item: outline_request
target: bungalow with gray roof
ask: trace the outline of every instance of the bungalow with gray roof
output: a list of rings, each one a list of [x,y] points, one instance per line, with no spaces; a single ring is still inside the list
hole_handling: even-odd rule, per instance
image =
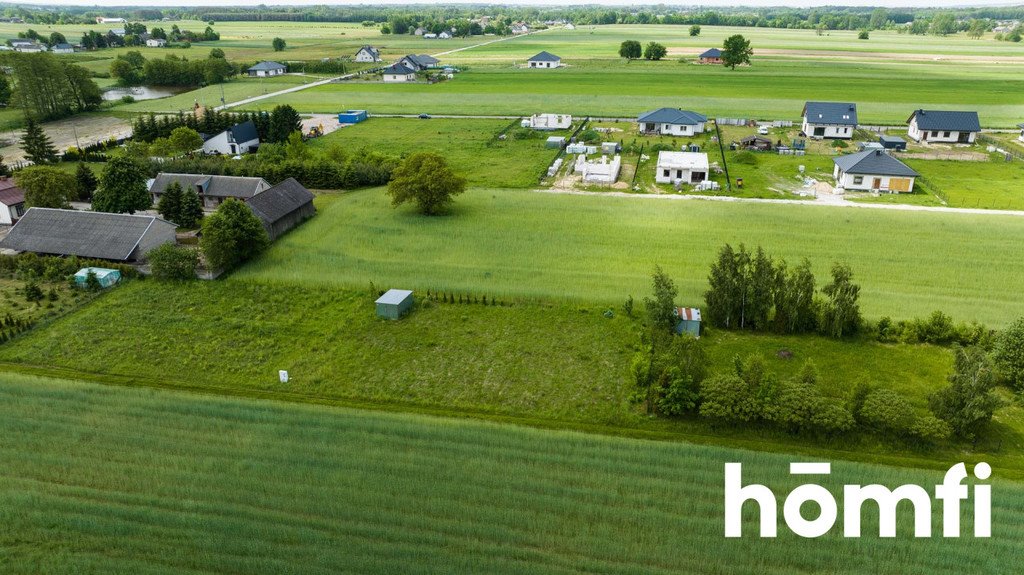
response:
[[[417,72],[436,67],[441,62],[437,58],[424,54],[408,54],[401,59],[398,63]]]
[[[253,66],[248,68],[247,72],[250,77],[261,77],[281,75],[285,73],[287,69],[286,65],[273,61],[262,61]]]
[[[176,241],[175,225],[154,216],[123,214],[33,207],[28,210],[0,242],[0,248],[46,255],[73,256],[123,262],[137,262],[145,259],[147,253],[158,246]]]
[[[841,156],[834,158],[834,175],[838,187],[848,190],[874,191],[894,193],[903,192],[912,192],[917,172],[885,151],[879,150],[868,150],[862,152]]]
[[[379,50],[373,46],[365,45],[358,50],[353,58],[355,62],[366,63],[375,63],[381,61]]]
[[[979,118],[977,112],[969,111],[950,111],[917,109],[908,119],[908,136],[917,142],[940,143],[954,143],[967,144],[974,143],[976,137],[981,130]]]
[[[528,59],[528,68],[535,68],[546,69],[557,68],[561,66],[561,58],[546,51],[543,51]]]
[[[802,133],[810,138],[851,139],[858,124],[856,103],[824,102],[806,102],[803,111]]]
[[[721,50],[717,48],[712,48],[699,55],[698,60],[700,64],[721,64],[723,63]]]
[[[639,130],[641,134],[652,134],[678,136],[690,136],[704,132],[707,119],[704,115],[691,111],[674,108],[662,108],[641,114],[638,118]]]
[[[387,67],[382,71],[383,81],[386,83],[404,83],[416,81],[416,70],[408,67],[400,62]]]

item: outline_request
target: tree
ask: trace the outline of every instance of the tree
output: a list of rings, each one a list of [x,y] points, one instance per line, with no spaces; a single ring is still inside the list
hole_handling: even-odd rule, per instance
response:
[[[967,34],[971,39],[980,39],[989,29],[989,27],[985,21],[977,19],[971,19]]]
[[[945,36],[956,32],[956,20],[953,12],[942,12],[937,14],[932,18],[929,29],[929,32],[934,35]]]
[[[55,163],[58,161],[57,152],[51,141],[36,121],[29,117],[26,121],[25,131],[21,139],[21,146],[25,153],[27,159],[38,165]]]
[[[436,215],[452,202],[454,196],[464,192],[467,184],[466,179],[452,171],[443,157],[435,153],[421,152],[410,155],[395,168],[388,186],[387,194],[391,197],[392,206],[396,207],[409,202],[415,203],[423,215]]]
[[[203,219],[204,214],[201,200],[197,191],[192,187],[190,187],[182,193],[178,216],[178,220],[174,222],[180,227],[191,229],[198,228]]]
[[[689,36],[694,37],[696,37],[700,35],[701,31],[701,26],[699,25],[693,24],[689,29]]]
[[[126,154],[122,153],[111,158],[104,166],[100,179],[99,187],[94,196],[92,206],[94,210],[104,212],[133,214],[137,211],[148,209],[152,203],[146,184],[148,174],[145,166],[138,160]]]
[[[182,281],[195,279],[199,260],[199,256],[195,249],[168,243],[151,250],[146,256],[150,264],[153,278],[164,281]]]
[[[889,18],[889,14],[887,9],[879,7],[872,12],[868,26],[872,29],[876,30],[881,29],[887,24]],[[867,39],[866,37],[861,39]]]
[[[301,117],[297,111],[289,105],[278,105],[272,111],[270,115],[267,140],[272,143],[279,143],[286,142],[291,134],[302,129]]]
[[[200,245],[208,266],[212,269],[229,270],[257,255],[269,245],[269,238],[261,221],[245,203],[233,198],[228,198],[217,210],[203,221]]]
[[[1001,378],[1019,393],[1024,393],[1024,318],[1020,318],[1000,333],[997,339],[993,355],[993,360]]]
[[[6,177],[11,175],[11,171],[9,166],[5,164],[4,157],[0,154],[0,176]]]
[[[978,347],[962,348],[958,346],[955,350],[954,372],[949,376],[949,386],[938,391],[930,397],[930,407],[935,416],[947,422],[956,434],[965,438],[972,439],[992,419],[994,412],[1003,406],[1005,402],[994,392],[997,381],[993,367],[984,350]]]
[[[48,43],[51,47],[58,44],[62,44],[67,42],[66,37],[62,33],[54,31],[50,34]]]
[[[754,53],[750,46],[750,41],[745,39],[742,35],[737,34],[729,37],[724,41],[722,53],[723,64],[728,67],[735,69],[737,65],[750,64],[750,56]]]
[[[75,188],[78,201],[90,201],[97,187],[98,181],[93,171],[83,162],[79,162],[75,174],[76,183]]]
[[[648,60],[657,61],[665,57],[667,50],[664,45],[656,42],[651,42],[646,46],[643,57]]]
[[[75,199],[76,183],[74,176],[58,168],[44,165],[37,165],[28,167],[18,172],[15,177],[16,184],[25,191],[25,202],[26,208],[34,207],[53,208],[68,208],[70,200]]]
[[[786,273],[784,263],[781,267],[780,273],[785,276],[783,288],[776,298],[776,309],[775,320],[777,331],[784,333],[803,333],[815,330],[817,322],[817,312],[814,298],[816,286],[816,280],[811,269],[810,261],[805,258],[799,266]]]
[[[860,326],[861,320],[858,300],[860,287],[852,281],[852,272],[848,265],[837,263],[831,269],[832,281],[821,289],[827,297],[827,301],[822,305],[822,315],[820,323],[820,327],[824,334],[834,338],[840,338],[857,332]]]
[[[301,133],[296,131],[291,133],[287,139],[285,147],[286,156],[288,160],[302,161],[308,159],[310,155],[310,151],[303,140]]]
[[[621,43],[619,51],[619,56],[628,60],[641,58],[643,50],[640,42],[633,40],[626,40]]]
[[[4,63],[10,68],[10,73],[17,88],[14,92],[14,104],[24,109],[27,116],[38,121],[57,119],[98,107],[102,100],[101,92],[87,69],[58,58],[49,52],[19,54],[6,58]]]
[[[216,58],[223,59],[225,58],[225,54],[223,50],[219,48],[212,48],[209,54],[209,58]]]
[[[186,127],[178,127],[173,130],[168,138],[168,143],[172,151],[181,154],[189,154],[202,147],[203,143],[202,138],[196,130]]]
[[[660,266],[656,266],[652,275],[652,297],[645,298],[644,302],[647,310],[649,323],[652,329],[668,333],[673,332],[678,321],[676,312],[675,299],[678,294],[678,290],[673,281],[663,270]]]
[[[7,107],[10,103],[12,94],[10,84],[6,76],[1,74],[0,75],[0,107]]]
[[[275,52],[280,52],[284,50],[286,46],[286,41],[279,37],[275,37],[272,41],[272,47]]]
[[[178,225],[180,218],[184,190],[178,182],[174,181],[165,189],[157,204],[157,211],[163,218]]]
[[[868,40],[869,38],[869,31],[867,30],[861,30],[858,34],[858,39],[863,40]]]

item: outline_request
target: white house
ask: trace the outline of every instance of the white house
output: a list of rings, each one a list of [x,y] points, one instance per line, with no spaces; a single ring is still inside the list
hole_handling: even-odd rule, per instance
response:
[[[48,51],[46,45],[30,40],[12,40],[10,43],[13,49],[16,51],[24,53],[35,53]]]
[[[510,26],[510,30],[513,35],[520,35],[529,33],[530,29],[529,29],[528,25],[522,22],[516,22]]]
[[[841,156],[834,158],[834,175],[838,187],[847,190],[869,190],[892,193],[913,191],[915,179],[919,174],[904,163],[881,150],[868,150],[862,152]]]
[[[826,102],[806,102],[803,111],[802,133],[810,138],[846,139],[852,139],[858,123],[856,104],[852,103]]]
[[[438,36],[437,35],[438,39],[451,39],[452,37],[451,33],[447,31],[442,31]]]
[[[691,184],[698,184],[708,179],[709,169],[708,154],[693,152],[673,152],[663,151],[659,153],[656,168],[655,181],[659,183],[674,184],[678,183]]]
[[[388,83],[415,82],[416,80],[416,71],[410,68],[401,63],[396,63],[383,70],[383,82]]]
[[[251,120],[235,125],[224,131],[206,140],[203,145],[203,152],[207,154],[236,155],[254,151],[259,147],[260,141],[256,127]]]
[[[157,38],[150,38],[146,40],[146,46],[149,47],[160,48],[166,46],[167,42],[165,39]]]
[[[399,63],[406,67],[415,71],[421,71],[436,67],[440,62],[437,58],[424,54],[408,54],[399,61]]]
[[[662,108],[641,114],[638,118],[639,131],[643,134],[655,134],[677,136],[690,136],[704,132],[707,119],[704,115],[695,112],[673,108]]]
[[[366,63],[375,63],[381,61],[379,50],[372,46],[366,45],[359,49],[353,58],[355,62]]]
[[[609,160],[608,156],[603,155],[598,159],[588,161],[586,155],[578,155],[574,167],[574,172],[582,176],[582,181],[586,183],[594,183],[611,184],[616,182],[621,168],[621,159],[618,154]]]
[[[56,54],[70,54],[74,53],[74,48],[72,44],[66,43],[59,43],[52,46],[51,51]]]
[[[96,24],[124,24],[127,22],[125,18],[119,17],[96,17]]]
[[[540,68],[544,69],[557,68],[561,66],[561,58],[546,51],[542,51],[528,60],[528,68]]]
[[[946,111],[917,109],[908,119],[908,136],[917,142],[970,144],[975,142],[976,137],[981,130],[979,118],[977,112],[965,111]]]
[[[6,176],[0,176],[0,225],[8,226],[14,224],[25,212],[25,195],[23,190],[16,186],[15,182],[10,178]]]
[[[437,39],[438,35],[434,33],[426,33],[422,35],[424,39]]]
[[[551,130],[570,129],[572,122],[572,115],[550,114],[537,114],[532,116],[528,119],[524,119],[521,123],[521,126],[538,130]]]
[[[272,61],[262,61],[251,67],[246,71],[250,77],[261,77],[281,75],[285,73],[287,68],[284,64]]]

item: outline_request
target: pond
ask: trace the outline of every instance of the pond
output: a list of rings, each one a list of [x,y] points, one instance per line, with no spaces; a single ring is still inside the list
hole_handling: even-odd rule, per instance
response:
[[[155,99],[171,96],[187,91],[187,88],[171,87],[149,87],[144,86],[127,88],[121,87],[113,87],[103,92],[102,96],[105,101],[116,101],[127,95],[131,96],[137,101]]]

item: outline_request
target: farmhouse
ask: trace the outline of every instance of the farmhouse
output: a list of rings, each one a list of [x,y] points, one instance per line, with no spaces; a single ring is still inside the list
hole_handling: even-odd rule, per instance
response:
[[[381,61],[379,50],[372,46],[366,45],[360,48],[356,53],[353,59],[355,62],[366,63],[375,63]]]
[[[977,135],[981,130],[979,118],[977,112],[963,111],[946,111],[917,109],[908,119],[908,136],[918,142],[947,143],[958,143],[965,144],[974,143]]]
[[[398,319],[404,314],[411,309],[414,304],[413,292],[408,290],[390,289],[375,301],[376,307],[376,312],[378,317],[390,319]]]
[[[23,190],[15,185],[14,181],[8,177],[0,177],[0,225],[7,226],[14,224],[25,212],[25,195]]]
[[[247,153],[255,150],[259,147],[260,141],[255,124],[251,120],[235,125],[224,131],[206,140],[203,145],[203,152],[207,154],[234,155]]]
[[[59,43],[52,46],[51,51],[56,54],[70,54],[74,53],[74,48],[72,44],[66,43]]]
[[[174,224],[153,216],[134,215],[33,207],[28,210],[0,243],[0,248],[49,255],[74,256],[124,262],[143,260],[149,251],[166,243],[174,243],[176,239]]]
[[[654,134],[678,136],[690,136],[704,132],[705,124],[707,120],[706,116],[695,112],[673,108],[661,108],[639,115],[638,120],[639,129],[641,134]]]
[[[157,38],[150,38],[146,40],[146,47],[152,47],[159,48],[167,46],[167,41],[165,39]]]
[[[424,54],[409,54],[402,58],[398,63],[406,67],[415,71],[423,71],[437,66],[440,62],[437,58]]]
[[[281,75],[285,73],[287,68],[284,64],[272,61],[262,61],[253,66],[248,68],[247,72],[250,77],[261,77]]]
[[[215,208],[228,198],[234,198],[245,201],[269,189],[271,185],[262,178],[254,177],[168,173],[159,173],[150,185],[149,190],[155,205],[162,195],[173,182],[177,182],[184,190],[192,189],[196,191],[206,208]]]
[[[389,83],[416,82],[416,71],[400,63],[396,63],[384,69],[382,73],[384,82]]]
[[[513,35],[519,35],[526,34],[530,32],[529,26],[522,22],[517,22],[510,25],[510,30]]]
[[[912,192],[915,179],[919,174],[904,163],[881,150],[869,150],[834,158],[834,175],[838,187],[848,190],[870,190],[894,193],[901,192]]]
[[[582,181],[586,183],[593,183],[612,184],[617,180],[621,167],[621,159],[618,154],[609,160],[608,156],[603,155],[598,159],[592,161],[588,161],[585,155],[578,155],[574,167],[574,172],[582,176]]]
[[[721,64],[723,63],[721,50],[717,48],[712,48],[699,55],[698,60],[700,64]]]
[[[675,184],[679,183],[690,184],[699,184],[707,179],[709,170],[708,154],[695,152],[675,152],[661,151],[658,156],[655,178],[657,183]]]
[[[679,319],[675,328],[675,332],[679,334],[689,334],[696,338],[700,338],[701,316],[701,311],[697,308],[676,308],[676,315]]]
[[[452,37],[451,33],[447,31],[442,31],[442,32],[438,34],[437,38],[440,39],[451,39]]]
[[[539,68],[546,69],[557,68],[561,66],[561,58],[546,51],[543,51],[528,59],[528,68]]]
[[[553,130],[566,129],[570,128],[572,121],[572,115],[550,114],[536,114],[527,119],[522,120],[521,125],[522,127],[548,131]]]
[[[803,119],[802,130],[804,135],[814,138],[843,139],[851,139],[858,123],[857,116],[856,104],[852,103],[824,102],[806,102],[802,115]]]
[[[288,178],[282,182],[260,193],[251,196],[246,202],[252,211],[259,217],[272,242],[288,231],[315,215],[316,210],[313,204],[314,195],[293,178]]]

